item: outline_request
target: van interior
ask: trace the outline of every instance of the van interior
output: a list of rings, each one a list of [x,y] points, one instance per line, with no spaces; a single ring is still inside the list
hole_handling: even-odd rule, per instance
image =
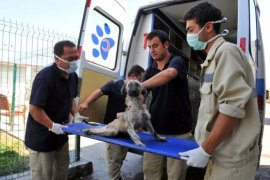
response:
[[[202,51],[195,51],[190,48],[186,41],[186,34],[184,16],[187,12],[190,9],[202,1],[186,1],[168,2],[164,1],[159,4],[151,5],[142,8],[138,11],[132,35],[132,41],[129,51],[127,69],[129,69],[134,63],[140,64],[144,67],[146,67],[151,63],[151,59],[149,56],[147,47],[144,54],[141,53],[141,46],[143,39],[144,33],[152,30],[150,29],[160,29],[165,31],[169,34],[170,42],[170,51],[175,54],[183,57],[186,61],[186,66],[188,70],[188,79],[190,91],[190,98],[192,103],[193,127],[195,127],[200,102],[199,85],[199,78],[201,70],[200,64],[203,62],[206,56]],[[231,0],[226,1],[220,0],[210,0],[210,2],[220,9],[221,9],[223,16],[227,18],[227,21],[221,25],[221,31],[225,29],[229,30],[229,34],[224,37],[228,41],[235,43],[237,42],[236,36],[237,26],[237,1]],[[147,56],[149,57],[149,61],[146,65],[144,61]],[[149,23],[150,20],[153,23]]]

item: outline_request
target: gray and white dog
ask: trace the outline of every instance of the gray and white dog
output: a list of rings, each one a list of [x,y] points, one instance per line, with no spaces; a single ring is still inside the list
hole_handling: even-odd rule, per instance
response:
[[[122,94],[126,95],[126,110],[122,113],[120,113],[116,119],[103,128],[91,128],[83,130],[84,133],[89,134],[93,134],[110,137],[118,135],[120,133],[128,133],[133,141],[138,145],[144,146],[139,137],[134,129],[145,128],[159,141],[166,141],[166,138],[161,136],[155,132],[150,120],[151,116],[144,102],[147,93],[139,81],[135,80],[128,80],[124,85],[121,91]]]

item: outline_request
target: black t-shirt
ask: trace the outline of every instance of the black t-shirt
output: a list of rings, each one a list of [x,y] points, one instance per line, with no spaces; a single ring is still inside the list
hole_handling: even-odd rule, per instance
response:
[[[33,83],[31,95],[30,100],[30,104],[41,107],[54,123],[64,124],[68,123],[69,113],[71,112],[72,104],[74,97],[76,97],[77,93],[78,77],[76,73],[71,73],[68,79],[64,78],[61,72],[57,66],[54,64],[48,67],[47,67],[42,70],[37,74]],[[58,135],[48,130],[48,128],[42,125],[33,119],[30,113],[29,114],[26,128],[25,141],[25,145],[31,149],[36,151],[43,152],[47,152],[56,150],[68,141],[68,136],[64,134],[65,135]]]
[[[106,111],[104,119],[104,123],[107,124],[111,122],[116,118],[116,114],[119,112],[124,112],[125,110],[126,105],[125,104],[125,96],[122,96],[121,93],[121,88],[122,88],[124,84],[124,80],[114,80],[110,81],[101,88],[101,92],[102,91],[104,95],[108,95],[108,101],[106,109]]]
[[[170,135],[183,134],[191,131],[192,118],[191,117],[191,105],[188,90],[187,71],[185,67],[184,59],[178,56],[171,55],[169,62],[165,66],[163,70],[170,68],[175,68],[178,72],[178,76],[173,79],[169,82],[159,87],[151,89],[152,93],[152,99],[149,110],[151,115],[151,121],[155,130],[158,132],[156,133],[166,134]],[[157,63],[153,61],[153,63],[146,71],[144,77],[144,81],[152,77],[160,72],[157,67]]]

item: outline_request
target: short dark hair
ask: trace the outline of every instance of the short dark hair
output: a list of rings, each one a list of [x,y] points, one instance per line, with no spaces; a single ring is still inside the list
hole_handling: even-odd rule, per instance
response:
[[[193,19],[197,22],[200,28],[202,28],[206,23],[210,21],[214,21],[219,20],[223,18],[220,9],[216,8],[215,6],[208,2],[203,2],[190,9],[186,14],[184,18],[185,21]],[[214,24],[213,23],[215,32],[218,33],[220,32],[220,28],[221,24],[219,23],[215,23],[217,24]]]
[[[133,65],[135,66],[132,66],[128,73],[128,76],[135,75],[137,77],[139,77],[142,73],[146,72],[145,71],[142,67],[138,65]]]
[[[64,41],[60,41],[55,44],[54,49],[54,54],[58,56],[62,56],[64,53],[64,47],[76,47],[76,45],[72,42],[68,40],[62,40]]]
[[[170,42],[169,40],[169,36],[165,31],[157,29],[158,30],[154,30],[149,33],[147,37],[147,40],[151,40],[155,37],[158,37],[162,43],[163,45],[166,41]]]

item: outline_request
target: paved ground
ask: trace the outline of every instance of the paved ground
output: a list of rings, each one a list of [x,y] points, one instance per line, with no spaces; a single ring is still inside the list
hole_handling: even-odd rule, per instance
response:
[[[91,141],[95,143],[95,144],[89,146],[83,147],[81,153],[83,162],[84,161],[92,161],[93,165],[93,174],[87,177],[81,179],[88,180],[105,180],[109,179],[107,173],[108,175],[108,168],[106,159],[105,154],[105,143],[100,141],[90,140]],[[142,166],[143,159],[141,155],[139,155],[132,153],[128,153],[122,167],[122,179],[127,180],[138,180],[143,179]],[[82,138],[82,143],[89,143],[89,138]]]

